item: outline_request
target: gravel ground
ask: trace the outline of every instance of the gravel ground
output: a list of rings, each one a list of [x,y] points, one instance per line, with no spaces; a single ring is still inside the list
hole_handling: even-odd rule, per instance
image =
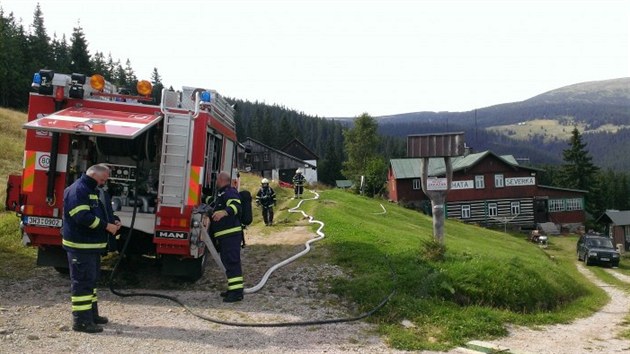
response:
[[[234,353],[251,352],[277,353],[372,352],[392,352],[378,335],[375,326],[364,322],[304,327],[272,328],[242,328],[217,325],[195,318],[181,308],[165,300],[150,298],[120,298],[110,293],[103,285],[99,290],[99,303],[102,314],[108,316],[110,320],[103,333],[94,335],[73,332],[69,329],[71,322],[68,279],[49,268],[37,268],[33,277],[18,282],[0,281],[0,352],[101,352],[105,353],[134,352],[179,352],[183,353],[204,352]],[[300,260],[280,269],[260,292],[247,296],[243,302],[235,304],[223,304],[217,292],[224,287],[224,278],[212,263],[203,278],[195,284],[166,281],[151,272],[155,266],[150,264],[133,265],[134,272],[125,272],[120,277],[128,284],[137,284],[135,291],[153,291],[176,296],[202,314],[224,320],[258,322],[292,321],[344,317],[357,313],[353,304],[344,303],[335,295],[328,292],[326,278],[345,276],[339,267],[320,263],[325,255],[317,249]],[[246,286],[252,286],[270,265],[300,250],[300,243],[312,236],[305,227],[279,227],[275,233],[250,231],[248,235],[248,246],[243,253]],[[274,233],[279,237],[273,243]]]
[[[579,353],[630,353],[630,341],[617,338],[618,333],[623,328],[619,325],[624,321],[630,308],[630,299],[626,293],[619,289],[608,285],[598,279],[582,265],[578,264],[578,270],[591,281],[606,291],[611,299],[607,305],[590,317],[577,320],[569,324],[562,324],[545,326],[538,330],[516,326],[511,327],[509,336],[490,342],[512,349],[532,353],[574,354]],[[619,278],[630,283],[630,277],[623,276],[627,279]]]

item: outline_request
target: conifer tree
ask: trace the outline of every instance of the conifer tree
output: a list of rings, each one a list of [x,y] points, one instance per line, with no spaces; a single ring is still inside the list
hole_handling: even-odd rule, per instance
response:
[[[88,49],[88,44],[82,28],[78,22],[77,27],[73,28],[73,32],[71,37],[70,58],[71,58],[70,69],[73,73],[81,73],[87,75],[92,75],[93,73],[90,60],[90,55]]]

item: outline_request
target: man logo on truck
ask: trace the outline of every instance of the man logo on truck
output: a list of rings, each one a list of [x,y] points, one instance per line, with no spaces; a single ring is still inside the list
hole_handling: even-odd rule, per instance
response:
[[[159,237],[163,238],[180,239],[187,239],[188,237],[188,233],[184,232],[161,231],[158,231],[156,236]]]

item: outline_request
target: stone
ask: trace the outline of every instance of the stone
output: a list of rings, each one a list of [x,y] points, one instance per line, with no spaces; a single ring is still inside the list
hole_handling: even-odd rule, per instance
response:
[[[410,321],[406,319],[404,319],[400,324],[406,328],[413,328],[417,327]]]
[[[65,325],[62,325],[58,327],[58,330],[63,332],[68,331],[69,331],[69,326]]]
[[[27,335],[27,339],[30,340],[38,340],[40,339],[37,335],[29,334],[31,335]]]
[[[5,328],[0,328],[0,335],[10,334],[11,332],[11,331]]]

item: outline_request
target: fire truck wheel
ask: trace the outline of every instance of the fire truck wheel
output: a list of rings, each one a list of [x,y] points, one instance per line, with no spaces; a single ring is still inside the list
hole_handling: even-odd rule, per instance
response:
[[[69,268],[67,267],[54,267],[55,270],[59,273],[65,275],[69,275]]]
[[[191,258],[182,259],[178,256],[166,255],[162,256],[162,274],[164,275],[173,276],[187,282],[195,282],[203,276],[208,256],[207,250],[204,256],[195,259]]]

